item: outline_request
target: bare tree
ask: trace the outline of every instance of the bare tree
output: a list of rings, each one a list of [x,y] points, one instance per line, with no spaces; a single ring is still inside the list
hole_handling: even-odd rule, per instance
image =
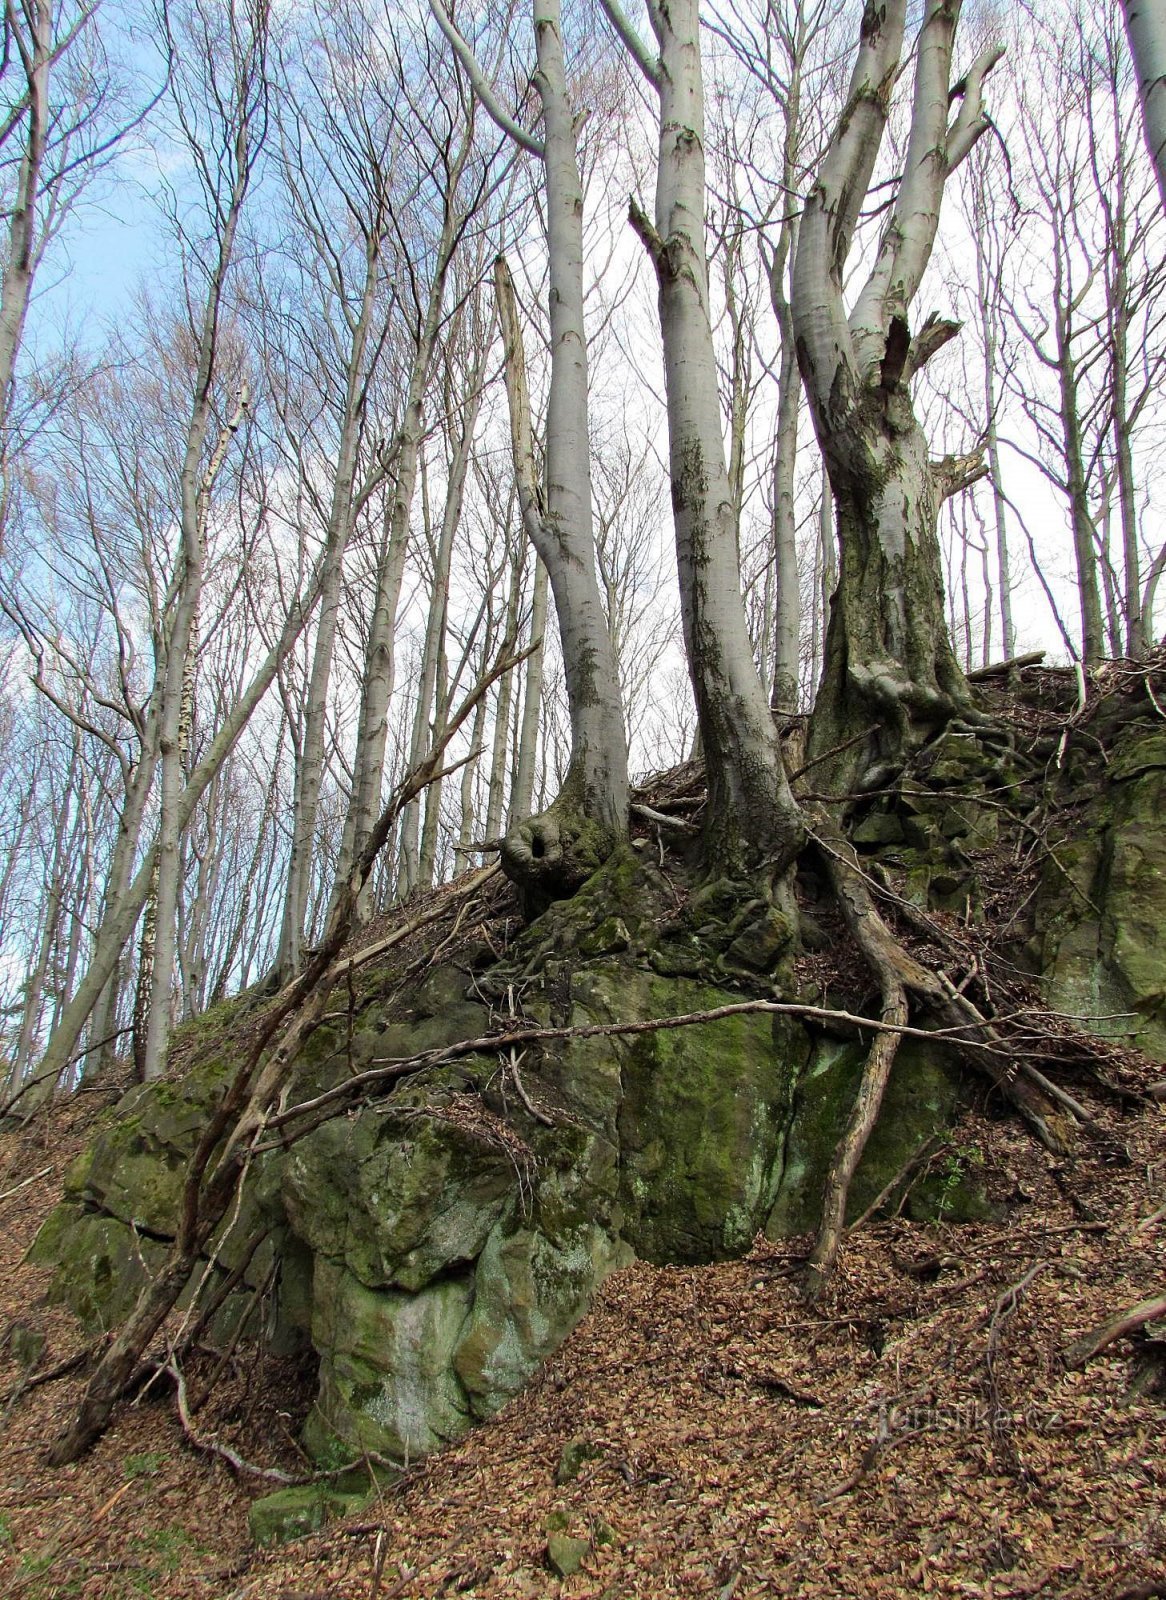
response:
[[[522,332],[508,270],[496,273],[500,320],[505,346],[517,486],[524,529],[547,569],[555,599],[571,716],[572,758],[560,792],[546,812],[512,826],[503,845],[503,866],[535,896],[569,892],[594,870],[627,833],[627,750],[615,663],[597,584],[589,446],[587,334],[584,322],[582,196],[573,111],[568,97],[559,0],[537,0],[533,13],[537,66],[534,79],[542,110],[544,134],[538,141],[504,110],[475,57],[438,0],[431,0],[431,7],[488,112],[521,147],[538,156],[543,166],[548,253],[551,374],[546,417],[545,486],[540,488],[519,390]]]
[[[761,870],[778,889],[803,840],[800,811],[792,798],[768,701],[753,658],[739,580],[736,519],[721,427],[705,239],[704,101],[697,0],[648,7],[659,55],[650,53],[615,0],[604,0],[604,7],[620,39],[659,100],[659,147],[654,221],[633,199],[630,216],[656,270],[667,393],[671,476],[682,621],[709,783],[705,846],[710,866],[728,872]]]
[[[826,645],[827,659],[810,735],[813,755],[847,744],[825,773],[842,793],[895,767],[914,744],[948,720],[968,699],[945,627],[936,519],[940,501],[982,473],[979,457],[933,464],[912,406],[909,381],[958,331],[958,324],[931,315],[912,333],[907,317],[932,252],[945,183],[988,126],[982,105],[982,81],[1002,52],[990,48],[953,85],[950,67],[960,4],[929,0],[917,43],[910,130],[902,172],[871,270],[848,316],[843,300],[843,276],[858,220],[869,189],[899,75],[906,11],[905,0],[865,9],[850,93],[806,203],[793,271],[793,319],[803,377],[835,500],[842,563]]]

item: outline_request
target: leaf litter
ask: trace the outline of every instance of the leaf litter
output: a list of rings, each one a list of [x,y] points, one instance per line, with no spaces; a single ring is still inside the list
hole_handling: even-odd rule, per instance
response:
[[[450,1450],[413,1467],[357,1516],[274,1552],[251,1547],[245,1514],[257,1487],[188,1448],[167,1393],[157,1386],[130,1404],[88,1458],[52,1474],[41,1457],[81,1392],[77,1374],[13,1393],[83,1348],[73,1319],[42,1301],[48,1276],[22,1259],[84,1137],[89,1109],[73,1101],[0,1138],[2,1475],[0,1479],[0,1590],[35,1600],[205,1596],[220,1600],[385,1600],[390,1596],[576,1597],[580,1600],[918,1595],[1123,1600],[1166,1594],[1166,1330],[1153,1324],[1073,1372],[1064,1359],[1071,1342],[1166,1284],[1166,1221],[1152,1222],[1166,1183],[1166,1109],[1120,1113],[1099,1099],[1092,1108],[1111,1134],[1059,1163],[990,1106],[968,1113],[938,1161],[975,1149],[1001,1222],[919,1224],[898,1216],[851,1232],[834,1283],[811,1309],[799,1295],[797,1269],[807,1240],[758,1241],[747,1259],[691,1268],[635,1264],[609,1278],[589,1315],[526,1391]],[[311,1396],[311,1370],[242,1347],[200,1416],[200,1425],[252,1461],[303,1471],[295,1435]],[[580,1541],[581,1567],[562,1577],[547,1562],[552,1532]]]

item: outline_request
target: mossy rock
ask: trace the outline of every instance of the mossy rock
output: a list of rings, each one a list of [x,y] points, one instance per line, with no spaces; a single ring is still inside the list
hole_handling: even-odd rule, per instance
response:
[[[320,1485],[304,1485],[281,1490],[254,1501],[248,1511],[249,1530],[254,1544],[263,1547],[280,1545],[319,1531],[329,1520],[359,1512],[369,1503],[370,1489],[346,1493]]]
[[[56,1269],[47,1295],[51,1303],[66,1303],[88,1334],[104,1333],[120,1324],[132,1309],[145,1282],[166,1261],[167,1246],[140,1234],[118,1219],[86,1211],[66,1201],[51,1211],[28,1252],[27,1259],[35,1264],[52,1266]]]
[[[857,1094],[867,1048],[821,1038],[797,1087],[780,1191],[765,1228],[770,1239],[806,1232],[818,1225],[828,1168]],[[941,1047],[907,1038],[899,1046],[879,1116],[849,1190],[847,1216],[859,1216],[930,1139],[945,1132],[956,1116],[961,1093],[960,1074]]]
[[[1056,842],[1043,870],[1034,913],[1034,937],[1028,951],[1036,969],[1045,976],[1045,996],[1052,1008],[1081,1017],[1097,1033],[1127,1039],[1160,1059],[1166,1059],[1166,963],[1161,932],[1166,925],[1166,835],[1161,822],[1166,809],[1166,738],[1156,733],[1138,740],[1127,736],[1113,764],[1117,781],[1097,793],[1084,810],[1070,839]]]
[[[440,1097],[427,1115],[423,1090],[415,1107],[369,1108],[352,1120],[334,1119],[300,1142],[288,1157],[283,1180],[283,1200],[292,1227],[316,1254],[343,1266],[367,1288],[420,1289],[436,1276],[474,1261],[495,1223],[513,1204],[517,1183],[516,1170],[504,1151],[464,1126],[441,1119]]]
[[[587,1310],[598,1286],[611,1270],[630,1261],[632,1255],[599,1227],[577,1228],[574,1237],[554,1245],[541,1234],[525,1229],[507,1233],[500,1227],[493,1232],[476,1266],[472,1310],[454,1356],[455,1368],[476,1415],[490,1415],[523,1386],[566,1337]]]
[[[471,1276],[444,1279],[416,1293],[369,1289],[349,1272],[318,1256],[314,1273],[312,1339],[320,1357],[320,1386],[316,1403],[305,1428],[305,1442],[315,1458],[328,1465],[351,1460],[365,1450],[402,1462],[422,1457],[463,1434],[471,1422],[469,1402],[455,1372],[454,1359],[475,1295]]]

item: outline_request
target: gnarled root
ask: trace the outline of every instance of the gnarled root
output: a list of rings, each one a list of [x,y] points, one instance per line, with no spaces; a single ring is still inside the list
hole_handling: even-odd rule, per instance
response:
[[[908,988],[929,994],[938,994],[937,982],[903,948],[881,917],[861,873],[852,846],[833,828],[822,828],[818,835],[826,867],[849,931],[880,984],[881,1020],[894,1029],[908,1022]],[[834,1267],[841,1244],[850,1185],[879,1114],[901,1035],[894,1032],[879,1032],[872,1042],[855,1101],[828,1171],[820,1226],[808,1264],[806,1286],[809,1297],[816,1299]]]
[[[852,846],[831,822],[819,815],[815,821],[815,836],[847,927],[880,986],[881,1020],[892,1029],[907,1025],[910,996],[946,1027],[960,1030],[963,1036],[946,1040],[986,1073],[1048,1149],[1062,1155],[1072,1147],[1074,1120],[1068,1098],[1018,1065],[1006,1066],[1001,1040],[986,1018],[948,983],[919,964],[882,919]],[[806,1294],[815,1299],[835,1266],[843,1236],[849,1187],[878,1118],[901,1035],[882,1030],[871,1045],[856,1098],[828,1171],[820,1225],[807,1268]]]

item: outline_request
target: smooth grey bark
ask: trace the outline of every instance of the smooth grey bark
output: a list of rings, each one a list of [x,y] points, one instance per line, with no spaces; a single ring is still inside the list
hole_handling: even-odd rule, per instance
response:
[[[515,457],[523,524],[548,573],[558,618],[571,721],[571,759],[561,792],[544,816],[520,823],[508,834],[502,858],[507,871],[542,887],[569,891],[627,835],[627,746],[617,670],[597,581],[590,458],[588,369],[583,290],[582,194],[572,109],[568,99],[559,0],[535,0],[534,13],[537,64],[535,84],[543,111],[551,371],[546,415],[544,492],[540,501],[532,495],[531,474]],[[513,375],[521,349],[521,333],[512,302],[503,295],[508,374]],[[515,438],[515,396],[510,386],[511,428]]]
[[[986,235],[991,224],[981,181],[975,179],[971,205],[971,217],[975,244],[976,306],[983,357],[983,400],[985,423],[985,455],[992,492],[997,581],[1003,659],[1012,659],[1016,653],[1016,639],[1012,608],[1012,582],[1008,535],[1008,513],[1004,490],[997,420],[999,408],[996,367],[999,344],[998,310],[999,288],[994,282],[986,252]],[[997,272],[1003,263],[997,258]]]
[[[511,752],[510,729],[510,716],[515,674],[509,673],[500,678],[496,697],[494,730],[488,779],[485,836],[492,841],[500,835],[503,819],[507,772]],[[522,558],[516,551],[511,563],[511,575],[504,617],[503,649],[508,654],[513,651],[517,640]]]
[[[380,270],[380,222],[374,222],[367,233],[364,280],[359,308],[351,322],[336,464],[327,520],[326,559],[294,792],[292,840],[277,962],[282,981],[287,982],[300,968],[324,762],[329,690],[339,617],[344,558],[352,531],[355,508],[357,467],[369,376],[366,363]]]
[[[1166,7],[1161,0],[1121,0],[1126,28],[1137,77],[1146,143],[1156,174],[1162,205],[1166,210]]]
[[[911,123],[902,174],[872,268],[848,317],[843,304],[842,277],[885,130],[903,46],[906,0],[864,11],[856,61],[842,115],[807,198],[793,269],[792,306],[801,371],[835,498],[841,569],[827,635],[826,664],[811,727],[810,756],[819,756],[868,727],[873,730],[828,764],[820,777],[846,791],[861,781],[882,781],[916,743],[947,721],[969,698],[947,632],[936,521],[942,498],[983,474],[977,458],[933,466],[909,395],[909,379],[958,331],[957,325],[929,317],[912,336],[907,317],[932,251],[945,182],[986,129],[981,84],[1001,52],[986,51],[953,90],[951,82],[952,51],[960,7],[954,0],[929,0],[917,44]]]
[[[13,15],[5,29],[7,47],[19,56],[25,79],[23,120],[25,127],[15,193],[9,215],[7,249],[0,292],[0,439],[7,427],[16,361],[24,330],[38,251],[37,212],[49,119],[49,82],[53,58],[54,0],[32,0],[31,4],[11,8]],[[12,108],[8,114],[15,121],[18,108]],[[27,36],[22,32],[21,21],[28,23]]]
[[[559,0],[535,0],[533,16],[536,50],[534,83],[542,108],[544,136],[537,141],[505,113],[439,0],[429,2],[490,116],[520,145],[543,160],[549,279],[550,371],[545,440],[545,480],[541,491],[533,467],[528,404],[516,396],[515,379],[526,390],[521,328],[509,272],[501,258],[494,277],[506,356],[507,386],[518,491],[524,529],[547,568],[558,619],[571,722],[571,758],[560,792],[545,813],[516,822],[502,843],[503,869],[523,887],[532,906],[546,896],[569,894],[610,854],[627,833],[627,746],[617,669],[597,583],[590,454],[587,351],[583,288],[582,192],[572,107],[568,98]]]
[[[246,189],[245,179],[238,187],[223,239],[201,335],[195,402],[188,429],[186,453],[181,475],[181,579],[165,644],[166,656],[159,719],[159,819],[150,992],[142,1075],[150,1080],[163,1072],[171,1025],[171,994],[174,976],[178,903],[182,874],[181,843],[184,824],[179,820],[193,715],[193,680],[205,559],[206,525],[210,495],[231,438],[240,423],[248,400],[244,389],[235,414],[222,428],[213,454],[204,469],[202,460],[211,413],[222,292],[239,212]]]
[[[165,663],[158,718],[159,816],[150,997],[141,1073],[150,1080],[163,1072],[171,1025],[171,996],[175,964],[177,908],[182,876],[180,813],[193,708],[193,685],[211,495],[234,434],[243,420],[250,399],[245,378],[241,379],[235,412],[223,423],[208,456],[219,372],[224,300],[240,221],[267,133],[267,10],[262,4],[245,16],[230,15],[223,23],[224,34],[213,40],[205,33],[203,60],[184,67],[184,73],[204,69],[216,77],[215,88],[177,76],[173,85],[177,112],[188,141],[197,149],[202,145],[196,106],[205,95],[214,155],[204,170],[215,173],[205,197],[214,238],[195,350],[193,395],[180,478],[178,567],[165,629]],[[221,48],[222,59],[214,59],[214,44]]]
[[[544,670],[544,643],[548,611],[548,577],[546,568],[536,551],[532,586],[530,640],[535,646],[526,663],[519,741],[508,822],[510,828],[530,814],[533,801],[537,748],[541,717]]]
[[[452,392],[452,371],[447,373],[446,408],[455,426],[447,468],[445,497],[438,539],[432,546],[433,573],[409,752],[410,765],[418,765],[428,749],[434,715],[439,661],[443,651],[448,609],[451,561],[455,537],[461,522],[467,473],[484,390],[485,364],[491,341],[487,336],[473,342],[469,367],[461,375],[465,385],[459,399]],[[418,796],[403,809],[400,821],[398,898],[406,898],[418,887],[430,887],[422,872],[419,838],[421,801]],[[425,795],[426,818],[440,806],[440,785],[432,785]]]
[[[632,202],[631,219],[656,269],[666,382],[672,494],[683,629],[709,788],[704,844],[709,867],[727,873],[763,871],[778,885],[794,862],[803,838],[802,814],[791,795],[767,695],[754,662],[740,585],[734,507],[724,448],[709,304],[705,225],[704,106],[697,0],[675,0],[668,5],[648,8],[659,51],[658,64],[646,60],[647,51],[632,51],[659,96],[659,148],[654,223]],[[626,44],[629,25],[617,6],[605,0],[605,9]]]

